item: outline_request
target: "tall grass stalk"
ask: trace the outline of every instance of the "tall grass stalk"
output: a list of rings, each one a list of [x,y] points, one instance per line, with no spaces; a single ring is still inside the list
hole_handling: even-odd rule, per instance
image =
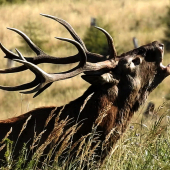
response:
[[[65,131],[64,128],[72,120],[67,118],[64,120],[59,120],[60,113],[56,118],[54,129],[43,144],[39,145],[38,146],[38,142],[41,138],[44,132],[43,130],[39,135],[34,134],[34,139],[30,149],[36,152],[28,163],[27,159],[29,155],[29,147],[27,144],[24,144],[19,156],[15,161],[13,158],[13,149],[15,149],[15,146],[13,142],[7,139],[6,138],[4,142],[6,146],[5,158],[6,164],[0,169],[23,169],[21,168],[30,169],[59,169],[64,170],[81,169],[85,168],[91,170],[95,169],[122,170],[137,169],[135,170],[150,169],[170,169],[170,126],[169,111],[164,108],[165,112],[160,116],[155,117],[151,116],[146,118],[143,117],[137,122],[130,124],[126,131],[120,139],[112,149],[102,166],[101,165],[100,159],[95,159],[101,155],[95,153],[97,153],[99,147],[105,146],[111,135],[109,133],[103,144],[99,139],[101,132],[97,132],[97,127],[104,117],[103,116],[106,112],[108,107],[103,110],[100,115],[93,127],[91,133],[81,137],[79,140],[74,143],[72,141],[72,136],[76,133],[79,128],[81,128],[81,124],[77,123]],[[51,148],[48,153],[42,161],[41,157],[44,156],[43,151],[51,144]],[[154,110],[160,111],[160,107],[161,108],[165,107],[164,104]],[[136,113],[136,116],[141,113]]]

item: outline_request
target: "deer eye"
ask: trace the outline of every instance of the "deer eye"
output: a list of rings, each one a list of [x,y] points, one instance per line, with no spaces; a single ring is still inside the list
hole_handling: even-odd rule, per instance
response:
[[[132,60],[133,64],[135,65],[139,65],[141,63],[141,59],[138,57],[136,57],[136,58]]]

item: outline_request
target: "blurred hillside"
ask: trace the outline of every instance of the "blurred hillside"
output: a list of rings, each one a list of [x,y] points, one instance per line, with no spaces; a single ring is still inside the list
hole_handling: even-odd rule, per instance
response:
[[[22,42],[17,34],[5,28],[10,27],[14,27],[24,32],[25,28],[34,25],[35,29],[39,28],[39,32],[38,34],[44,41],[43,50],[51,55],[59,57],[68,56],[77,53],[76,49],[70,44],[55,39],[54,37],[64,37],[71,38],[71,37],[66,29],[58,23],[52,20],[43,17],[38,14],[43,13],[59,17],[69,22],[73,27],[81,38],[85,37],[85,32],[90,26],[90,21],[91,17],[102,20],[106,24],[112,25],[111,26],[114,41],[119,53],[125,52],[134,48],[132,41],[133,36],[138,38],[139,46],[156,40],[161,41],[164,37],[165,24],[162,21],[167,12],[167,8],[169,5],[169,0],[128,0],[130,1],[122,0],[107,0],[103,1],[99,0],[95,1],[89,0],[66,0],[62,1],[56,0],[37,1],[29,0],[22,3],[14,4],[2,4],[0,7],[0,42],[6,47],[11,50],[21,47]],[[54,84],[34,100],[32,97],[34,95],[22,95],[17,92],[7,92],[0,90],[0,118],[2,119],[21,114],[36,107],[47,105],[57,105],[57,106],[65,104],[81,95],[86,90],[89,85],[80,78],[80,76],[74,77],[76,78],[53,83]],[[29,70],[28,72],[8,75],[0,75],[1,85],[10,86],[28,82],[32,80],[34,76]],[[164,81],[151,95],[149,99],[155,102],[159,105],[170,90],[167,84],[170,84],[170,78]],[[57,72],[69,69],[74,66],[55,66],[51,64],[43,64],[39,66],[48,72]],[[7,63],[6,59],[3,59],[4,54],[0,50],[0,68],[5,68]],[[165,52],[164,63],[166,66],[170,62],[169,53]],[[36,56],[27,52],[23,52],[24,56]]]

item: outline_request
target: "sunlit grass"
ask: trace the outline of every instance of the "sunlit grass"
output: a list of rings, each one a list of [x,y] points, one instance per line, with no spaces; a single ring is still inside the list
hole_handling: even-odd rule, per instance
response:
[[[126,132],[119,141],[116,145],[112,152],[112,156],[110,156],[106,165],[107,169],[121,170],[130,169],[138,170],[149,169],[147,170],[154,169],[168,169],[170,168],[169,164],[170,160],[169,154],[170,150],[169,151],[170,137],[169,139],[170,127],[169,113],[164,104],[155,109],[155,115],[150,115],[149,119],[142,115],[136,114],[128,128]],[[136,117],[138,117],[139,115],[138,122],[136,122]],[[160,112],[161,109],[164,112]]]
[[[4,164],[1,169],[7,170],[30,169],[59,169],[63,170],[82,169],[86,168],[88,170],[92,169],[93,170],[101,169],[114,170],[127,170],[132,169],[136,170],[151,169],[170,169],[170,136],[170,122],[169,111],[166,107],[166,103],[164,103],[154,110],[154,114],[152,114],[148,117],[146,117],[140,112],[136,113],[126,131],[117,142],[113,147],[111,151],[100,168],[100,161],[96,163],[95,157],[101,155],[96,155],[96,151],[98,147],[102,144],[98,138],[101,133],[96,131],[97,125],[97,121],[93,127],[91,133],[81,137],[80,139],[74,143],[72,141],[72,137],[78,128],[79,124],[74,125],[65,131],[64,128],[69,122],[68,118],[64,120],[59,121],[59,116],[56,117],[56,125],[46,141],[41,145],[37,147],[37,144],[44,132],[38,134],[34,134],[34,139],[31,147],[25,144],[23,145],[22,149],[18,158],[13,159],[13,151],[15,148],[15,143],[9,140],[4,138],[3,142],[7,147],[5,154]],[[44,150],[52,141],[55,141],[54,145],[46,156],[44,160],[40,160],[41,157]],[[30,153],[29,148],[33,149],[37,148],[31,159],[27,162],[27,158]],[[26,120],[21,130],[20,134],[22,134],[27,126],[27,122],[30,120]],[[66,155],[62,158],[63,164],[61,164],[60,160],[62,154]],[[55,157],[52,157],[51,153],[55,153]],[[99,117],[99,123],[102,119],[102,117]],[[10,130],[6,136],[7,138],[10,133]],[[59,143],[61,147],[57,148]],[[0,149],[3,149],[3,144]],[[55,160],[54,163],[50,161]],[[104,140],[103,144],[106,142]],[[74,147],[76,149],[74,152]]]

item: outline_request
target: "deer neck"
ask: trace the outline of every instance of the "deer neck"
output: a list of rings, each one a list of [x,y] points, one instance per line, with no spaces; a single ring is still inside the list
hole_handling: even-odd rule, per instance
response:
[[[129,78],[128,76],[128,80],[124,79],[125,81],[120,82],[118,85],[116,85],[108,87],[106,91],[102,93],[100,100],[98,104],[98,115],[102,114],[101,113],[105,114],[105,116],[102,121],[101,126],[105,131],[106,133],[105,132],[106,135],[110,133],[110,131],[111,131],[116,128],[119,133],[120,134],[124,132],[127,126],[135,111],[137,111],[140,106],[146,99],[148,95],[147,91],[145,89],[145,93],[141,94],[140,93],[140,89],[141,87],[140,82],[138,78],[134,79]],[[102,88],[106,90],[106,87]]]

